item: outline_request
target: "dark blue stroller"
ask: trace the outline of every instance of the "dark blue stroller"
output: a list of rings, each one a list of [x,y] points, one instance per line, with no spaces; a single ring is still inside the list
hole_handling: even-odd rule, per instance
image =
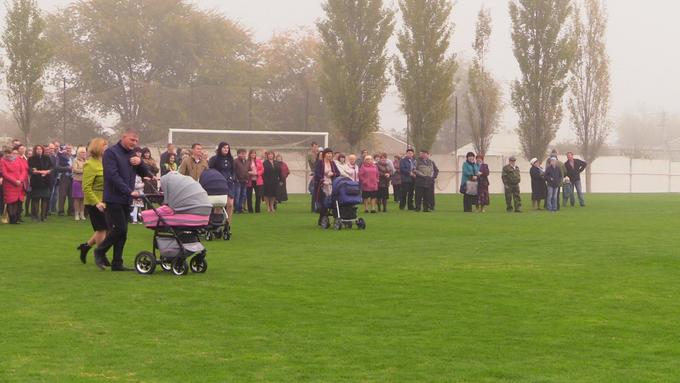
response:
[[[231,231],[226,210],[229,188],[229,183],[220,172],[214,169],[207,169],[200,176],[199,182],[208,195],[209,200],[213,207],[208,226],[203,233],[207,241],[211,241],[215,238],[221,238],[228,241],[231,237]]]
[[[326,207],[332,210],[335,218],[333,226],[335,230],[340,230],[344,227],[345,228],[351,229],[354,223],[361,230],[366,229],[366,224],[363,218],[357,217],[357,205],[362,204],[361,188],[359,183],[346,177],[338,177],[333,180],[331,199]]]

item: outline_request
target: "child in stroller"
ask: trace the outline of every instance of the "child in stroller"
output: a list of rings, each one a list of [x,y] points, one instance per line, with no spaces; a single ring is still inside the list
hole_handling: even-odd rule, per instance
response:
[[[357,217],[357,205],[362,204],[361,188],[359,183],[346,177],[338,177],[333,180],[331,196],[324,203],[324,207],[331,210],[334,218],[334,222],[333,226],[335,230],[340,230],[343,228],[352,228],[354,223],[358,228],[362,230],[366,228],[366,224],[363,218]],[[321,223],[321,227],[326,229],[330,227],[330,220],[326,217]]]
[[[222,174],[218,170],[212,169],[207,169],[200,176],[199,182],[203,188],[208,194],[209,200],[213,207],[210,217],[208,226],[204,234],[207,241],[211,241],[214,238],[221,238],[228,241],[231,237],[231,232],[227,213],[225,208],[228,200],[229,184]]]
[[[153,251],[141,251],[135,258],[135,268],[139,274],[152,274],[158,262],[165,271],[171,271],[176,275],[185,275],[189,269],[196,273],[202,273],[207,270],[206,249],[200,242],[199,233],[207,227],[212,206],[209,202],[207,194],[200,184],[189,177],[171,171],[160,179],[164,197],[164,205],[158,208],[153,207],[142,212],[142,219],[145,227],[154,230],[153,245]],[[187,265],[187,258],[191,259]],[[151,203],[144,197],[149,204]]]

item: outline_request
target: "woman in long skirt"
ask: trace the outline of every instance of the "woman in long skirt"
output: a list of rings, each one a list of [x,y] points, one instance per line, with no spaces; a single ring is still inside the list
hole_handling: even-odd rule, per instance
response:
[[[490,206],[489,186],[490,184],[489,179],[490,171],[488,165],[484,161],[484,155],[478,154],[476,157],[477,164],[479,165],[478,182],[478,197],[477,210],[482,212],[482,213],[486,212],[486,206]]]

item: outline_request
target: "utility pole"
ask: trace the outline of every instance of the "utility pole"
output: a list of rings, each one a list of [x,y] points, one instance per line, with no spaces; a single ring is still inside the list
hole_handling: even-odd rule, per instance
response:
[[[310,94],[308,85],[306,85],[305,104],[304,126],[304,131],[308,131],[309,109],[309,96]]]
[[[458,144],[458,99],[457,94],[454,99],[454,111],[455,115],[454,120],[454,141],[455,171],[454,169],[455,177],[455,189],[456,191],[459,184],[459,171]]]
[[[66,144],[66,79],[67,78],[63,77],[63,98],[62,119],[62,125],[63,123],[62,130],[63,128],[62,135],[62,139],[65,146]]]
[[[253,91],[252,86],[249,86],[249,91],[248,110],[248,124],[249,130],[252,130],[252,107]]]
[[[194,85],[193,80],[190,84],[190,92],[189,119],[189,128],[193,130],[194,114]]]

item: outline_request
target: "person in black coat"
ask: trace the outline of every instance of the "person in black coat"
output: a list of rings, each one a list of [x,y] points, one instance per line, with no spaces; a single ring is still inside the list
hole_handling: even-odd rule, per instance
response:
[[[531,167],[530,171],[532,190],[532,207],[537,210],[541,210],[541,201],[547,199],[547,190],[546,183],[544,177],[544,172],[540,165],[540,161],[534,157],[531,161]]]
[[[277,192],[279,186],[281,170],[279,162],[275,161],[275,154],[271,151],[265,152],[265,160],[263,164],[264,171],[263,176],[263,193],[264,199],[267,205],[268,212],[274,212]]]
[[[140,197],[140,193],[135,190],[135,179],[137,175],[143,178],[152,176],[140,158],[136,156],[134,150],[139,140],[139,133],[135,130],[130,128],[123,133],[120,141],[105,151],[103,155],[104,182],[103,201],[106,205],[105,213],[108,230],[106,237],[94,251],[95,263],[101,270],[105,269],[107,263],[106,254],[113,247],[113,257],[111,263],[111,271],[132,271],[123,265],[123,251],[127,239],[128,221],[132,199]]]
[[[33,150],[33,155],[28,160],[30,179],[32,189],[31,198],[31,216],[33,221],[42,221],[46,220],[48,212],[52,181],[52,174],[53,164],[50,158],[45,153],[44,146],[38,145]]]
[[[220,142],[216,150],[216,155],[211,158],[208,163],[209,168],[214,169],[220,172],[227,182],[228,186],[228,196],[226,210],[230,223],[233,214],[235,194],[236,189],[234,186],[235,181],[234,170],[234,159],[231,152],[229,143],[224,142]]]
[[[558,210],[557,204],[558,194],[559,189],[562,182],[562,174],[560,169],[558,166],[556,157],[549,160],[549,165],[545,171],[544,176],[547,186],[548,193],[547,198],[547,210],[554,212]]]

